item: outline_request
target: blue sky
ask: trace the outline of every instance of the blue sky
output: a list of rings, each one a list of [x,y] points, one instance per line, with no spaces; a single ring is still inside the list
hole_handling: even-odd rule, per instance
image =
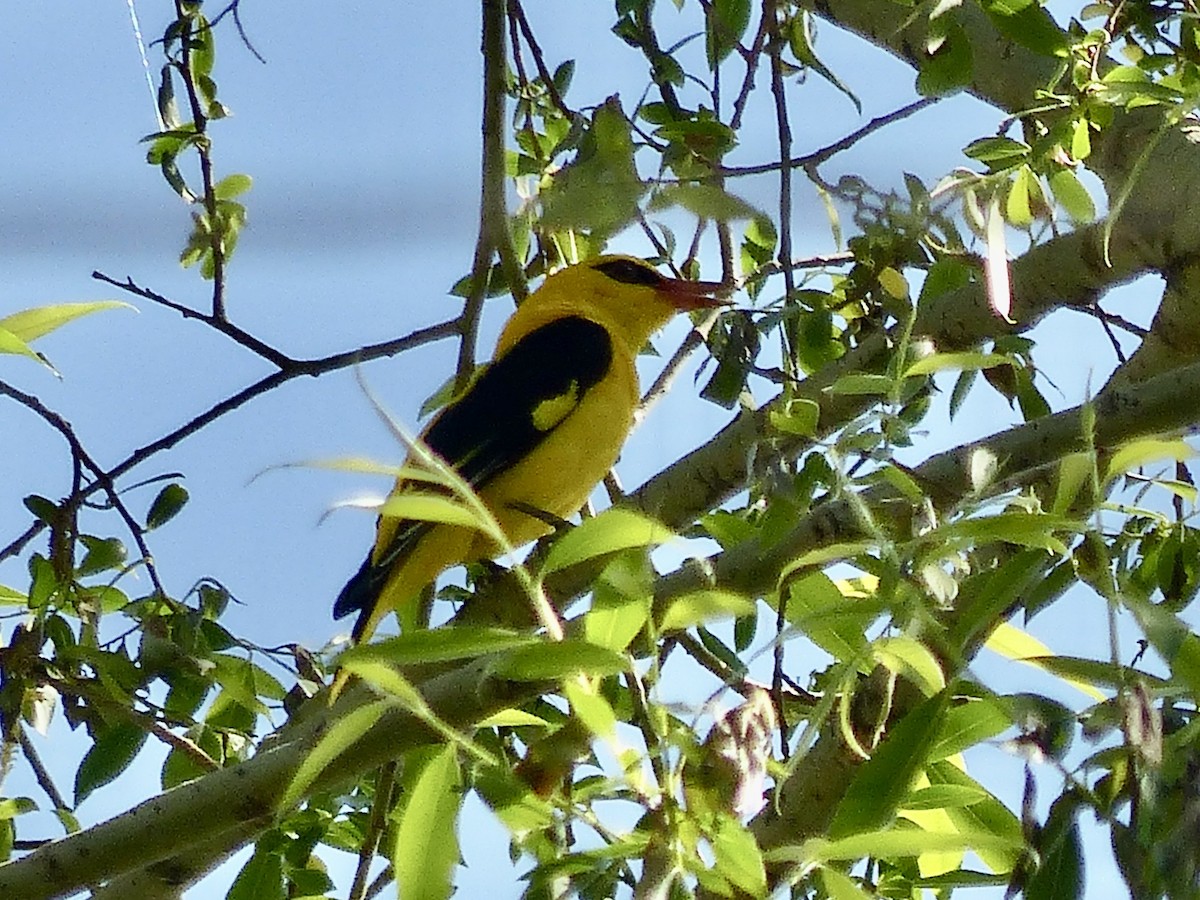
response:
[[[267,65],[257,62],[228,26],[219,33],[216,79],[233,116],[212,126],[218,173],[251,173],[248,226],[229,273],[229,313],[239,325],[294,355],[319,355],[384,340],[453,315],[458,306],[445,292],[470,267],[477,213],[480,66],[477,4],[294,4],[242,4],[244,24]],[[94,268],[202,308],[209,286],[175,262],[188,230],[188,211],[145,159],[139,139],[158,127],[125,3],[43,0],[9,10],[0,39],[0,266],[0,315],[35,304],[119,296],[89,277]],[[373,525],[368,515],[346,511],[316,523],[333,503],[368,486],[359,478],[304,469],[260,472],[283,463],[354,453],[392,461],[398,452],[348,371],[289,385],[247,406],[140,469],[141,477],[182,470],[193,499],[182,516],[151,539],[167,587],[180,595],[203,575],[219,577],[241,602],[228,616],[231,629],[267,646],[295,640],[316,648],[343,629],[328,618],[331,599],[366,551]],[[67,416],[97,460],[109,465],[268,371],[266,366],[204,327],[139,301],[138,312],[116,311],[75,324],[39,344],[63,374],[61,382],[28,361],[4,357],[2,376]],[[579,60],[572,103],[591,106],[618,90],[630,109],[646,84],[635,52],[609,36],[610,2],[525,4],[551,66],[567,56]],[[995,118],[970,98],[958,98],[858,148],[826,173],[856,171],[890,185],[912,170],[931,183],[963,159],[957,149],[995,127]],[[855,60],[841,72],[866,103],[862,117],[837,91],[817,82],[796,95],[796,151],[812,150],[911,99],[912,72],[879,54],[853,57],[860,44],[824,29],[830,61]],[[24,409],[0,402],[0,433],[7,437],[0,491],[0,544],[25,527],[20,498],[33,491],[57,498],[67,490],[66,448]],[[685,377],[632,441],[620,465],[625,484],[632,487],[715,431],[729,414],[690,400],[695,388]],[[454,346],[446,342],[365,367],[364,375],[392,411],[407,423],[453,367]],[[1100,385],[1110,353],[1088,337],[1044,365],[1067,399]],[[927,451],[940,449],[1015,420],[1003,403],[985,400],[951,428],[941,410]],[[818,198],[798,181],[798,255],[835,250]],[[143,767],[119,789],[100,790],[79,812],[87,822],[121,810],[128,795],[152,792],[157,772]],[[776,153],[767,116],[758,116],[732,163],[763,162]],[[509,869],[503,836],[493,829],[489,856],[472,860],[464,882]],[[44,750],[66,766],[83,745],[60,727]],[[769,204],[776,182],[766,178],[733,186],[754,203]],[[138,6],[147,42],[162,32],[161,3]],[[508,302],[499,299],[489,311],[480,350],[487,351]],[[0,565],[0,583],[23,586],[20,565]],[[36,794],[19,770],[5,786],[7,792]],[[188,896],[223,897],[219,878]],[[648,254],[648,247],[629,241],[620,249]],[[658,344],[668,354],[678,327]],[[161,55],[148,49],[154,73]],[[936,122],[937,142],[923,135]]]

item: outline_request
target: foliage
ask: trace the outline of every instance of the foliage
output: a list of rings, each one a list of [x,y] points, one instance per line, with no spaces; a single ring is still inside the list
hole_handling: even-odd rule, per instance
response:
[[[0,896],[57,896],[104,879],[115,896],[135,878],[198,878],[239,844],[255,844],[228,897],[372,896],[394,878],[403,897],[446,897],[454,890],[464,796],[477,795],[505,826],[529,896],[948,897],[983,884],[1032,898],[1083,897],[1085,873],[1106,850],[1083,832],[1095,820],[1133,897],[1194,896],[1200,877],[1195,837],[1200,640],[1189,618],[1200,583],[1200,546],[1186,432],[1197,425],[1194,311],[1200,231],[1187,199],[1199,177],[1187,155],[1200,89],[1200,35],[1190,3],[1087,3],[1070,20],[1032,0],[834,0],[821,4],[617,0],[611,35],[641,56],[647,89],[635,102],[577,82],[574,61],[549,59],[521,2],[484,3],[485,85],[498,156],[483,152],[490,196],[521,198],[499,216],[486,198],[476,266],[455,291],[467,299],[462,316],[395,341],[297,361],[234,324],[223,300],[250,176],[214,174],[212,125],[227,116],[213,80],[222,21],[181,0],[161,39],[160,130],[147,137],[147,159],[196,212],[180,261],[211,281],[211,306],[197,311],[131,282],[104,281],[137,299],[197,318],[276,368],[249,395],[455,333],[470,352],[482,301],[625,239],[692,276],[704,264],[741,289],[738,308],[706,317],[663,370],[663,385],[689,355],[704,351],[702,399],[738,411],[735,423],[608,511],[566,531],[510,570],[479,566],[440,595],[455,621],[346,652],[336,664],[362,681],[329,705],[322,688],[335,663],[327,651],[261,649],[222,625],[231,595],[215,578],[178,597],[152,559],[153,532],[187,511],[188,493],[173,476],[150,498],[133,470],[242,402],[220,406],[109,469],[96,464],[66,418],[1,379],[0,395],[29,409],[70,446],[74,477],[66,498],[27,497],[28,526],[0,552],[27,565],[28,579],[0,590],[0,602],[25,614],[0,649],[0,714],[6,775],[56,714],[91,737],[68,802],[46,778],[42,785],[77,853],[45,880],[40,862],[55,848],[18,843],[32,798],[0,799]],[[828,172],[850,148],[964,88],[996,109],[997,128],[962,147],[967,162],[934,185],[894,172],[903,191]],[[791,124],[814,81],[863,106],[850,75],[822,59],[826,29],[851,30],[912,67],[914,101],[820,150],[794,157]],[[1029,329],[1059,308],[1077,308],[1142,340],[1101,392],[1054,412]],[[153,739],[168,744],[161,811],[196,821],[188,837],[152,823],[113,859],[108,827],[79,821],[78,804],[119,776]],[[452,522],[503,537],[471,490],[400,431],[434,489],[394,500],[384,513]],[[1014,408],[1011,428],[937,454],[926,447],[925,429],[945,390],[950,413],[990,391]],[[1109,635],[1087,658],[1057,654],[1023,627],[1064,602],[1107,610]],[[42,360],[32,345],[50,330],[115,302],[46,306],[0,318],[0,352]],[[1106,289],[1143,271],[1168,277],[1162,304],[1147,327],[1133,326],[1098,305]],[[794,189],[806,183],[826,206],[835,253],[798,256]],[[1044,688],[1024,690],[975,666],[984,649],[1038,668]],[[333,885],[323,862],[330,847],[361,856],[354,885]],[[709,700],[677,702],[685,659]],[[747,200],[759,178],[775,180],[771,209]],[[757,146],[751,119],[772,122],[771,146]],[[380,472],[380,464],[339,459],[335,469]],[[1007,765],[1010,796],[987,766]]]

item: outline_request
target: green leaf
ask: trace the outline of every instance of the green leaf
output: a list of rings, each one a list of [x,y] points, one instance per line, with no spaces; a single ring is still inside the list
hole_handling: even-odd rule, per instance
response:
[[[75,776],[74,790],[76,807],[83,802],[94,790],[113,781],[132,763],[147,738],[147,732],[135,724],[118,724],[104,729],[98,734],[93,745],[86,753]]]
[[[1196,457],[1197,451],[1181,439],[1146,438],[1126,443],[1111,457],[1103,479],[1106,483],[1117,476],[1150,464],[1166,460],[1181,462]]]
[[[729,816],[723,816],[719,819],[716,831],[710,838],[715,860],[715,871],[738,888],[744,896],[764,897],[768,894],[765,869],[761,850],[752,832],[739,821]]]
[[[1168,610],[1127,595],[1123,599],[1133,611],[1149,642],[1169,666],[1174,679],[1183,685],[1194,695],[1200,695],[1200,638],[1181,620]]]
[[[1083,864],[1081,840],[1076,813],[1078,802],[1071,794],[1065,794],[1054,803],[1047,821],[1038,836],[1039,864],[1024,887],[1023,895],[1026,900],[1074,900],[1083,896]]]
[[[919,292],[918,305],[923,305],[944,295],[963,288],[970,284],[973,272],[972,268],[962,261],[954,258],[945,258],[939,260],[930,268]]]
[[[463,625],[450,628],[429,629],[402,634],[382,641],[350,648],[337,659],[340,666],[351,666],[358,662],[384,662],[402,667],[469,659],[529,646],[542,646],[542,641],[533,636],[506,629]]]
[[[5,585],[0,584],[0,605],[7,606],[24,606],[28,601],[27,595],[17,590]]]
[[[459,848],[455,828],[463,796],[456,746],[450,744],[438,747],[419,748],[407,754],[404,768],[407,799],[398,822],[392,860],[402,900],[444,900],[454,892],[452,874],[459,861]]]
[[[1069,656],[1052,655],[1023,657],[1022,661],[1034,665],[1062,678],[1069,683],[1102,686],[1115,690],[1120,690],[1137,681],[1144,681],[1154,687],[1167,688],[1170,684],[1161,678],[1127,666],[1117,665],[1110,662]],[[1098,692],[1086,691],[1095,699]]]
[[[167,522],[180,512],[189,499],[189,495],[186,489],[181,485],[174,483],[164,486],[152,503],[146,517],[146,530],[156,529]]]
[[[827,390],[834,395],[877,395],[881,396],[886,395],[891,391],[894,381],[889,376],[870,374],[850,374],[839,377]]]
[[[373,727],[390,707],[390,703],[383,699],[354,709],[334,721],[299,765],[293,778],[280,800],[280,808],[290,809],[299,803],[315,780],[343,753]]]
[[[1075,120],[1072,127],[1071,156],[1074,160],[1082,162],[1090,156],[1091,150],[1090,124],[1087,118],[1082,117]]]
[[[116,538],[108,538],[104,539],[90,535],[80,535],[80,541],[87,550],[76,571],[79,576],[91,575],[106,571],[117,569],[124,565],[127,555],[123,542]]]
[[[619,653],[625,650],[646,624],[650,615],[652,601],[648,579],[648,567],[638,564],[624,556],[618,556],[605,570],[594,586],[592,606],[584,617],[584,636],[587,641]]]
[[[771,426],[782,433],[808,437],[816,436],[820,415],[820,407],[817,402],[806,399],[787,400],[782,410],[770,410],[769,417]]]
[[[477,727],[481,729],[500,727],[538,727],[543,728],[548,727],[550,723],[545,719],[532,714],[526,711],[517,709],[506,709],[493,714],[478,722]]]
[[[1005,217],[1009,223],[1018,228],[1027,228],[1032,224],[1034,217],[1034,198],[1041,194],[1035,187],[1036,177],[1029,166],[1021,166],[1017,171],[1009,190],[1006,206]]]
[[[571,679],[563,683],[563,692],[570,705],[573,716],[592,734],[603,739],[613,739],[616,735],[617,717],[612,707],[605,698],[589,684],[581,684],[579,680]]]
[[[979,787],[963,785],[937,785],[920,789],[909,794],[901,804],[901,808],[908,811],[939,809],[967,806],[980,802],[988,796],[987,792]]]
[[[801,10],[798,15],[793,15],[788,35],[789,47],[797,60],[801,65],[811,69],[827,81],[850,100],[855,106],[858,113],[862,113],[862,102],[837,75],[817,57],[813,44],[811,13],[807,10]]]
[[[942,717],[950,701],[950,691],[941,691],[915,707],[891,729],[869,759],[859,768],[836,810],[828,832],[830,837],[836,839],[879,829],[891,821],[919,771],[923,769],[940,730]],[[862,855],[887,856],[885,852],[868,852]],[[922,848],[918,853],[927,852],[929,848]]]
[[[740,41],[749,24],[751,7],[749,0],[714,0],[709,9],[706,18],[706,53],[709,69],[714,70],[731,53]]]
[[[17,816],[36,811],[39,807],[31,798],[23,797],[7,798],[0,800],[0,820],[9,820]]]
[[[983,790],[986,795],[984,799],[969,806],[947,807],[945,813],[963,834],[988,834],[999,840],[987,847],[977,843],[971,848],[995,873],[1011,872],[1024,852],[1024,842],[1021,824],[1015,815],[1002,803],[952,762],[940,761],[931,764],[925,771],[932,785],[958,785]]]
[[[816,838],[808,840],[798,848],[786,848],[767,854],[768,861],[793,861],[809,864],[840,860],[856,860],[865,858],[894,859],[920,856],[927,853],[967,851],[972,850],[981,855],[988,851],[1014,852],[1022,850],[1023,842],[1019,839],[1009,839],[985,832],[956,831],[949,834],[908,828],[865,832],[835,840]]]
[[[974,141],[962,150],[965,156],[988,164],[991,171],[998,171],[1028,158],[1032,148],[1027,143],[1004,136],[992,136]]]
[[[1049,179],[1049,186],[1056,201],[1076,224],[1087,224],[1095,220],[1096,212],[1095,205],[1090,195],[1073,170],[1064,168],[1053,173]]]
[[[678,207],[685,209],[701,219],[722,222],[751,219],[761,215],[758,210],[742,199],[716,186],[690,183],[678,183],[665,186],[654,194],[647,206],[649,211],[660,211]]]
[[[547,574],[621,550],[637,547],[653,546],[665,542],[675,536],[671,530],[652,519],[628,509],[612,508],[593,518],[586,520],[557,539],[547,556],[542,571]]]
[[[930,35],[927,48],[916,83],[918,93],[926,97],[947,95],[965,86],[970,82],[973,72],[973,54],[970,39],[959,24],[950,15],[944,15],[930,23]]]
[[[51,371],[55,371],[46,360],[24,341],[6,329],[0,327],[0,353],[12,355],[21,355],[46,365]]]
[[[120,301],[98,301],[67,303],[31,308],[14,313],[0,319],[0,328],[14,335],[21,341],[31,342],[81,317],[103,310],[119,308],[135,309],[131,305]]]
[[[213,190],[214,197],[219,200],[230,200],[250,190],[253,184],[253,180],[251,176],[244,174],[230,174],[214,185]]]
[[[749,615],[754,609],[754,604],[751,599],[741,594],[713,589],[693,592],[671,599],[659,626],[664,631],[678,631],[718,618],[733,618]]]
[[[821,885],[828,896],[830,900],[872,900],[874,895],[862,889],[853,878],[834,868],[822,868],[818,875]]]
[[[1040,55],[1051,57],[1064,57],[1069,48],[1068,36],[1055,22],[1048,12],[1035,0],[980,0],[980,4],[1001,34],[1019,45]]]
[[[609,100],[595,112],[591,126],[584,135],[576,158],[556,174],[540,195],[543,207],[542,227],[551,230],[586,229],[596,238],[603,239],[635,219],[639,212],[638,205],[647,188],[639,177],[634,160],[634,148],[629,123],[616,98]]]
[[[418,491],[404,491],[389,497],[377,510],[379,516],[391,518],[439,523],[459,526],[481,531],[488,531],[488,524],[474,510],[461,502],[441,494]]]
[[[537,645],[512,650],[502,656],[496,666],[496,673],[502,677],[520,681],[558,680],[579,674],[601,676],[627,671],[629,664],[625,656],[603,647],[580,640],[542,641]]]
[[[1012,357],[1005,354],[966,351],[962,352],[933,353],[920,359],[906,370],[903,377],[926,375],[950,369],[977,370],[1000,365],[1012,365]]]
[[[284,900],[287,896],[283,875],[283,862],[281,854],[259,850],[248,860],[239,873],[229,891],[225,900]]]
[[[976,546],[994,542],[1003,542],[1025,547],[1042,549],[1057,555],[1066,555],[1067,547],[1055,532],[1080,533],[1087,529],[1084,522],[1067,517],[1014,511],[960,520],[944,524],[923,536],[923,540],[960,545]]]
[[[866,643],[865,631],[879,616],[883,610],[870,602],[846,597],[828,575],[820,571],[813,571],[788,581],[788,596],[785,613],[788,622],[836,659],[846,661],[857,658]]]
[[[744,396],[747,379],[756,361],[761,343],[761,335],[756,324],[750,316],[743,312],[729,311],[720,317],[715,327],[709,332],[708,343],[712,356],[717,362],[717,368],[700,393],[704,399],[731,410]]]
[[[955,755],[995,737],[1012,726],[1011,717],[1001,705],[989,699],[970,699],[964,702],[956,702],[943,714],[936,740],[929,754],[929,759],[936,761]]]
[[[263,671],[244,658],[221,654],[215,654],[210,658],[214,664],[213,677],[227,695],[227,700],[231,700],[248,711],[261,715],[268,714],[267,708],[259,698],[260,686],[258,675]],[[279,683],[269,676],[265,676],[276,686],[272,693],[277,695]]]
[[[938,661],[931,651],[915,639],[904,635],[880,638],[872,644],[872,651],[877,661],[893,672],[904,675],[914,682],[929,697],[945,688],[945,676]]]

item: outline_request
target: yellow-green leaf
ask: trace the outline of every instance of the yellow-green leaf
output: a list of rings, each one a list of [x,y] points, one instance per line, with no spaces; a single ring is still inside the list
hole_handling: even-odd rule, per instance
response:
[[[654,520],[632,510],[614,508],[584,522],[558,539],[547,556],[543,569],[546,574],[619,550],[657,545],[665,542],[675,535],[670,529]]]
[[[406,776],[407,801],[399,818],[392,860],[402,900],[447,900],[454,892],[451,875],[459,860],[459,850],[455,827],[463,796],[456,746],[448,744],[438,747],[422,747],[409,754],[405,763],[405,775],[415,769],[418,775],[410,781]]]
[[[945,676],[935,656],[923,645],[912,638],[901,635],[877,640],[872,648],[877,661],[895,673],[906,675],[918,685],[927,696],[931,696],[945,687]]]
[[[23,342],[31,342],[80,317],[103,310],[117,308],[134,308],[129,304],[119,301],[97,301],[59,304],[32,308],[17,312],[0,319],[0,329],[7,330]]]
[[[668,606],[660,626],[665,631],[677,631],[718,618],[734,618],[747,615],[753,612],[754,604],[751,599],[743,595],[727,591],[715,590],[703,590],[680,596],[672,600]]]
[[[378,514],[382,517],[441,523],[466,527],[482,531],[488,530],[488,525],[475,511],[458,501],[440,494],[412,491],[406,491],[389,497],[378,509]]]
[[[1053,656],[1049,647],[1028,633],[1006,622],[1001,622],[984,644],[987,648],[1010,659],[1048,671],[1039,658]],[[1062,680],[1099,702],[1108,698],[1094,686],[1076,679],[1063,677]]]

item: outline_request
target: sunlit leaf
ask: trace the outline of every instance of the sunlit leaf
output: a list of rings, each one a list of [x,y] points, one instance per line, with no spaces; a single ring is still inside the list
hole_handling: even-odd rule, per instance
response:
[[[344,752],[348,749],[373,727],[388,709],[389,705],[386,701],[380,700],[363,705],[336,719],[329,727],[297,768],[295,775],[280,800],[280,806],[285,809],[296,805],[307,792],[312,783]]]
[[[683,630],[697,624],[715,619],[728,618],[749,615],[754,609],[753,601],[744,595],[722,590],[701,590],[673,598],[668,605],[660,626],[665,631]]]
[[[0,318],[0,328],[11,333],[24,342],[30,342],[47,334],[78,318],[103,310],[119,308],[135,309],[130,304],[118,301],[107,300],[85,302],[67,303],[31,308]]]
[[[1052,657],[1051,649],[1036,638],[1008,622],[1000,622],[985,644],[987,648],[1008,658],[1041,668],[1054,674],[1062,674],[1043,664],[1044,659]],[[1092,684],[1073,677],[1063,677],[1064,681],[1097,701],[1103,701],[1107,697]]]
[[[619,550],[652,546],[666,542],[675,535],[672,531],[654,520],[628,509],[614,508],[585,521],[556,540],[547,557],[542,572],[548,574]]]
[[[564,694],[570,704],[572,713],[588,730],[591,734],[604,739],[613,739],[616,735],[617,717],[612,707],[596,689],[588,683],[577,680],[569,680],[563,684]]]
[[[890,670],[899,674],[904,674],[916,683],[927,696],[932,696],[945,687],[945,677],[937,659],[930,650],[918,641],[903,635],[878,639],[872,646],[872,651],[876,659]]]
[[[463,797],[456,746],[446,745],[415,749],[406,756],[404,771],[406,801],[399,816],[392,860],[403,900],[444,900],[453,894],[452,874],[459,861],[459,849],[456,831],[456,824]]]
[[[517,648],[541,645],[541,640],[534,636],[506,629],[461,625],[457,627],[421,630],[348,649],[337,659],[340,666],[352,666],[358,662],[384,662],[401,667],[476,658]]]
[[[562,641],[543,641],[538,645],[512,650],[501,656],[496,663],[496,672],[502,677],[518,680],[534,681],[562,679],[575,675],[588,675],[601,676],[626,671],[629,664],[625,656],[586,641],[566,640]]]

